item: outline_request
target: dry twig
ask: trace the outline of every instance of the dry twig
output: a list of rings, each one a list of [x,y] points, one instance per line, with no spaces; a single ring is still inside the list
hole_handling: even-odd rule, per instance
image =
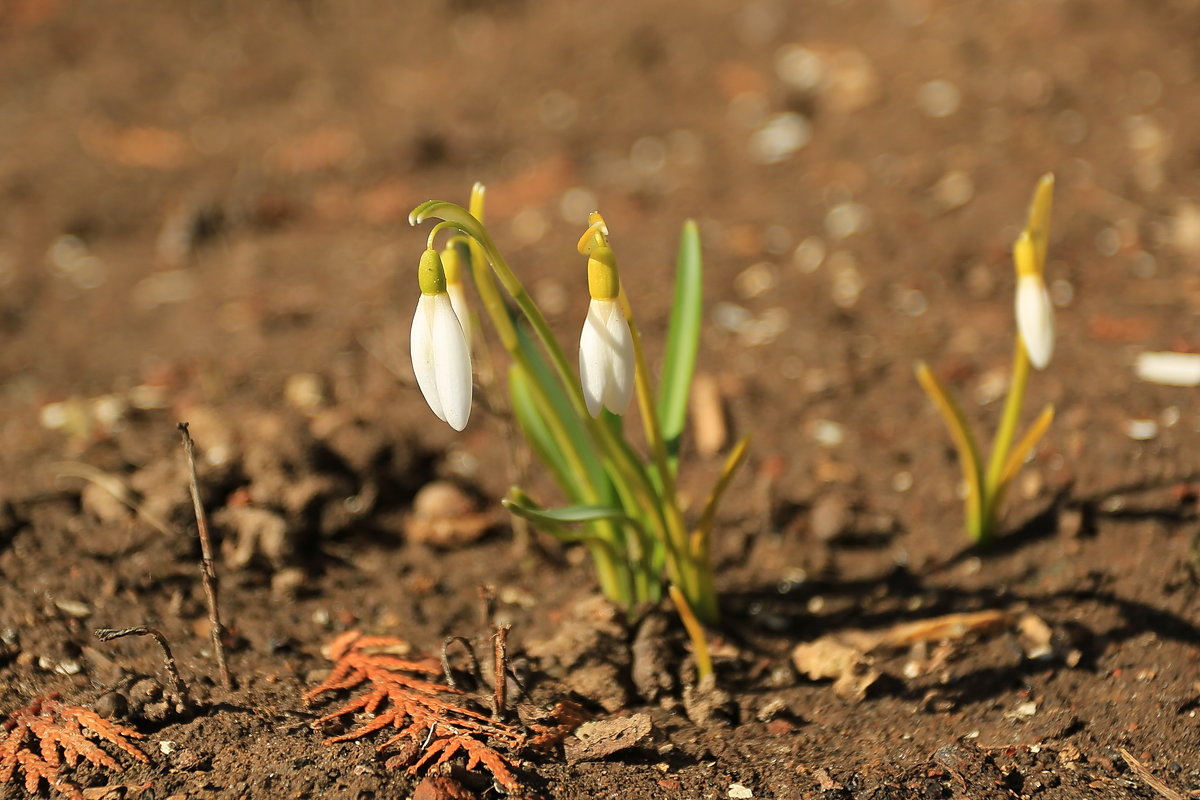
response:
[[[157,629],[139,626],[122,629],[108,629],[104,628],[94,630],[94,634],[99,641],[106,642],[132,635],[152,637],[162,649],[166,668],[175,698],[176,713],[184,713],[193,707],[188,688],[181,676],[169,645],[164,635]]]
[[[24,790],[31,796],[37,792],[41,781],[73,800],[84,800],[84,794],[78,786],[60,774],[60,766],[74,767],[82,758],[95,766],[122,773],[123,768],[115,758],[97,744],[88,734],[118,748],[129,756],[144,763],[149,763],[149,758],[128,740],[145,738],[137,731],[115,724],[89,709],[60,702],[58,693],[54,693],[34,700],[31,704],[10,714],[3,723],[3,734],[0,738],[0,783],[16,782],[18,769],[24,774]]]
[[[1138,776],[1152,788],[1168,800],[1184,800],[1184,796],[1169,787],[1153,775],[1147,767],[1122,747],[1119,751],[1125,761]]]
[[[437,679],[443,667],[434,657],[405,658],[392,654],[405,644],[392,637],[369,637],[352,630],[337,637],[329,646],[329,656],[336,664],[329,677],[303,697],[308,704],[324,693],[365,687],[366,691],[315,722],[317,726],[361,712],[371,717],[351,731],[325,739],[326,744],[360,739],[386,728],[396,732],[377,748],[381,751],[394,747],[397,752],[385,762],[390,769],[405,766],[413,775],[445,763],[458,754],[466,755],[468,771],[482,765],[505,791],[513,794],[524,790],[515,772],[515,761],[523,750],[548,747],[560,741],[583,719],[577,708],[564,703],[555,709],[555,724],[527,729],[490,719],[487,715],[470,707],[468,694]]]
[[[181,435],[189,469],[190,491],[194,506],[202,554],[201,567],[201,576],[207,602],[209,617],[211,638],[223,687],[227,690],[233,688],[224,647],[224,629],[220,620],[214,557],[206,516],[200,496],[195,461],[194,445],[188,430],[188,423],[182,422],[177,425]]]

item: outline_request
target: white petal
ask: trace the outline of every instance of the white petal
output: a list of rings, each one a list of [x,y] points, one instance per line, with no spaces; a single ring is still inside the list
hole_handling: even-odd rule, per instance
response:
[[[608,358],[605,340],[608,335],[606,329],[606,321],[611,309],[612,302],[591,300],[580,338],[579,361],[581,385],[588,412],[594,418],[598,417],[602,407]]]
[[[1044,369],[1049,363],[1054,347],[1054,331],[1053,308],[1043,280],[1037,275],[1023,275],[1018,278],[1016,297],[1016,318],[1018,331],[1033,366],[1038,369]]]
[[[414,373],[421,392],[430,408],[440,420],[446,420],[438,393],[434,364],[433,337],[433,296],[422,294],[418,302],[410,334],[410,351]]]
[[[634,389],[635,359],[631,332],[627,321],[618,304],[613,302],[614,307],[609,316],[606,328],[607,336],[606,342],[609,348],[606,381],[603,398],[604,404],[612,413],[620,415],[627,411]]]
[[[433,305],[432,320],[433,361],[436,389],[444,419],[455,430],[461,431],[465,428],[470,414],[473,388],[471,359],[463,329],[454,311],[448,294],[443,293],[429,297]]]
[[[1173,352],[1143,352],[1136,357],[1135,372],[1140,379],[1147,381],[1166,385],[1191,387],[1200,385],[1200,354]]]
[[[471,343],[472,336],[470,312],[464,289],[461,283],[447,285],[447,290],[454,312],[458,319],[469,347]]]

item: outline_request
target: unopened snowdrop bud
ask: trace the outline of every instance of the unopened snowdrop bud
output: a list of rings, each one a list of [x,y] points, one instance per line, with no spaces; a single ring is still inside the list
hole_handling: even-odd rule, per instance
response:
[[[456,244],[452,243],[442,250],[441,254],[446,280],[446,288],[453,308],[463,330],[464,335],[469,347],[472,341],[472,328],[470,310],[467,301],[462,278],[462,271],[464,266],[462,252]]]
[[[1052,356],[1054,345],[1054,318],[1052,304],[1039,266],[1037,248],[1028,232],[1023,232],[1014,246],[1014,257],[1017,273],[1015,308],[1018,333],[1032,365],[1040,370],[1047,366]]]
[[[593,418],[598,417],[602,407],[621,415],[628,407],[634,388],[634,353],[632,335],[619,301],[620,283],[613,251],[605,245],[590,251],[588,265],[588,280],[591,299],[580,339],[579,364],[582,389],[588,411]]]
[[[411,357],[418,385],[432,412],[456,430],[463,430],[469,418],[472,396],[472,367],[467,341],[447,290],[446,274],[437,251],[428,248],[421,256],[418,275],[421,292],[413,322],[410,339]]]

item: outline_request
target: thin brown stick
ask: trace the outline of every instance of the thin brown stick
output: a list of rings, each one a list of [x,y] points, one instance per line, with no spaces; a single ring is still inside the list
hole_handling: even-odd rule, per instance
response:
[[[506,713],[508,660],[507,655],[507,639],[511,625],[496,625],[492,636],[493,648],[493,678],[494,682],[493,713],[493,719],[502,720]]]
[[[207,602],[211,637],[222,684],[227,690],[232,688],[232,682],[226,659],[223,639],[224,629],[220,620],[215,565],[206,514],[204,510],[199,491],[195,460],[194,444],[188,430],[188,423],[182,421],[177,427],[181,434],[185,453],[189,468],[190,490],[196,516],[202,556],[200,572]]]
[[[171,684],[172,690],[178,698],[178,703],[183,707],[176,709],[181,713],[191,708],[192,704],[188,688],[180,674],[168,642],[164,634],[157,629],[141,626],[121,629],[112,629],[102,628],[94,630],[94,634],[99,641],[106,642],[132,635],[141,636],[149,636],[155,640],[162,649],[166,668]]]
[[[494,620],[496,601],[496,595],[495,586],[488,584],[480,584],[477,589],[478,594],[481,604],[480,609],[483,617],[482,621],[484,628],[490,630],[494,628]]]
[[[1183,795],[1167,786],[1157,778],[1137,759],[1123,747],[1118,750],[1125,761],[1136,774],[1153,789],[1169,800],[1185,800]]]
[[[453,688],[460,688],[454,678],[452,669],[449,660],[449,647],[456,643],[461,645],[469,660],[471,669],[470,673],[473,679],[481,684],[483,681],[480,666],[473,646],[467,638],[460,636],[449,636],[444,640],[441,651],[441,662],[445,683]]]

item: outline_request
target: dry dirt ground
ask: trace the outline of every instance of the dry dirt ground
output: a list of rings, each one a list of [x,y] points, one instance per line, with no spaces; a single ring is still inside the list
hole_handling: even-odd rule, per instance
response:
[[[571,695],[618,737],[590,750],[579,736],[521,766],[530,793],[559,798],[1156,798],[1200,793],[1200,543],[1197,390],[1138,382],[1131,367],[1137,352],[1200,347],[1200,48],[1200,5],[1194,0],[829,0],[294,2],[6,0],[0,13],[0,714],[48,693],[125,718],[152,760],[117,774],[86,767],[63,771],[95,798],[406,798],[419,779],[387,766],[370,739],[327,746],[303,695],[329,673],[321,647],[349,628],[400,638],[435,654],[447,635],[486,640],[476,587],[496,586],[498,619],[512,624],[510,650],[535,703]],[[413,387],[405,352],[423,233],[405,224],[410,208],[430,197],[463,201],[473,180],[488,183],[493,233],[565,339],[576,336],[586,301],[575,241],[592,206],[603,209],[652,350],[662,347],[675,241],[684,218],[700,220],[707,268],[701,367],[718,391],[732,436],[754,431],[753,455],[720,519],[716,545],[725,621],[714,633],[721,696],[697,696],[677,622],[651,612],[629,623],[603,609],[583,553],[515,535],[495,508],[513,476],[504,418],[480,402],[464,435],[436,422]],[[1011,345],[1011,246],[1035,180],[1049,170],[1058,178],[1048,276],[1058,311],[1055,360],[1032,380],[1026,414],[1051,401],[1059,416],[1011,495],[1002,544],[983,553],[965,547],[954,450],[911,370],[926,358],[986,430],[997,421]],[[796,672],[795,645],[976,611],[990,613],[991,625],[875,652],[864,697]],[[189,420],[201,452],[200,482],[217,536],[234,690],[216,681],[176,421]],[[463,542],[436,548],[410,522],[414,495],[435,479],[452,479],[485,518],[450,516]],[[145,624],[163,630],[201,707],[176,716],[158,700],[163,665],[149,639],[97,643],[91,629]],[[702,494],[720,458],[685,450],[685,492]],[[496,795],[458,764],[461,792]],[[115,501],[104,486],[132,491],[140,516]],[[546,477],[528,469],[530,491],[552,500]],[[423,797],[455,797],[450,783],[426,782]]]

